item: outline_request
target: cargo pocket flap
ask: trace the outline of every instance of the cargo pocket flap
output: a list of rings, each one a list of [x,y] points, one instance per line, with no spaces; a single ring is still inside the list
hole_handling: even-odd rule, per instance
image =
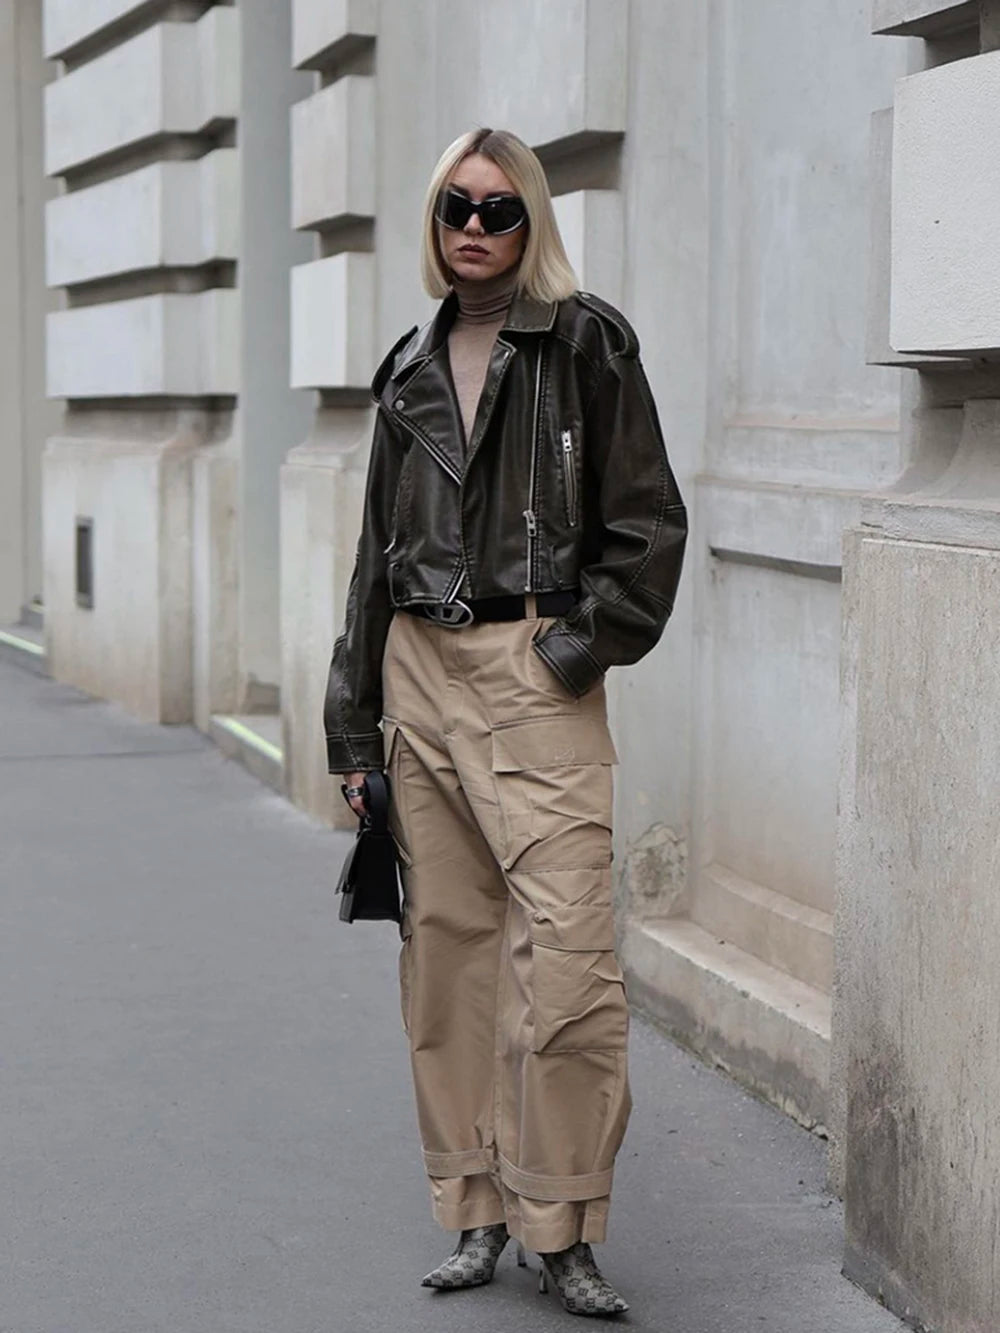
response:
[[[606,725],[596,720],[569,714],[526,720],[495,729],[492,734],[492,766],[494,772],[517,772],[556,767],[598,764],[611,766],[619,761]]]
[[[612,951],[616,945],[612,909],[609,905],[601,907],[573,907],[544,909],[532,913],[529,924],[529,934],[532,944],[565,951],[582,951],[601,952]]]

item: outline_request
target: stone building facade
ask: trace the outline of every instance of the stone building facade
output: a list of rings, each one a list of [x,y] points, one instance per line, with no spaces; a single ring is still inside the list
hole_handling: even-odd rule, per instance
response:
[[[580,283],[622,307],[636,328],[694,530],[680,599],[662,646],[609,685],[619,752],[616,865],[622,953],[634,1002],[702,1054],[833,1141],[833,1177],[848,1199],[847,1272],[900,1309],[947,1333],[995,1329],[999,1179],[990,1108],[1000,1090],[1000,1004],[991,956],[996,938],[995,629],[1000,497],[997,261],[1000,0],[805,3],[801,0],[263,0],[1,0],[0,5],[0,179],[19,183],[0,196],[0,318],[12,353],[0,370],[0,649],[41,653],[52,675],[164,723],[193,722],[323,820],[341,817],[324,759],[320,720],[326,669],[353,558],[372,417],[367,385],[383,350],[431,310],[418,280],[418,223],[426,178],[443,145],[476,123],[511,127],[540,151]]]

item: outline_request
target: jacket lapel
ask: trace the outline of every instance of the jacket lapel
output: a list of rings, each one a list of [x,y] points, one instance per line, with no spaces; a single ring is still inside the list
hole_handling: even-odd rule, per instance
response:
[[[446,340],[415,370],[398,391],[393,404],[394,412],[399,421],[412,430],[417,439],[431,455],[459,483],[464,469],[463,445],[464,431],[449,366]]]
[[[517,351],[516,342],[506,339],[505,333],[542,333],[552,328],[557,307],[518,296],[512,303],[508,318],[493,347],[470,438],[464,448],[464,427],[451,373],[447,341],[458,304],[453,294],[444,300],[435,317],[394,372],[393,412],[400,422],[412,431],[415,437],[447,473],[459,484],[484,439],[505,377]]]
[[[511,343],[504,341],[501,333],[494,342],[482,390],[478,403],[471,436],[467,445],[465,461],[467,469],[478,450],[488,428],[499,393],[510,364],[516,354],[516,349]]]
[[[400,423],[411,430],[417,440],[453,479],[460,484],[464,467],[463,446],[464,432],[448,359],[447,337],[454,319],[457,303],[454,296],[449,296],[440,306],[433,320],[427,325],[406,356],[394,371],[393,413]]]

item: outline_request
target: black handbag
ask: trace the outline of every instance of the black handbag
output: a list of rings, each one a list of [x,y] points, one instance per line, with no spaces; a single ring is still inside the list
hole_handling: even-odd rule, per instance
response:
[[[364,784],[366,815],[362,817],[355,841],[344,863],[337,888],[341,898],[339,913],[340,920],[351,923],[357,920],[390,920],[400,924],[402,916],[396,847],[387,827],[390,793],[388,780],[383,773],[373,772],[367,775]]]

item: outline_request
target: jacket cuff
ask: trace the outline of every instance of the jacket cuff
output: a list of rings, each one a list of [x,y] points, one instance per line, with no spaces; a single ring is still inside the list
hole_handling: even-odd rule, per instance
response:
[[[340,775],[352,772],[364,772],[381,771],[384,763],[383,740],[381,730],[362,734],[338,733],[326,736],[328,772],[333,775]]]
[[[533,641],[534,650],[574,696],[579,697],[586,693],[603,679],[605,671],[582,642],[555,625],[542,637]]]

